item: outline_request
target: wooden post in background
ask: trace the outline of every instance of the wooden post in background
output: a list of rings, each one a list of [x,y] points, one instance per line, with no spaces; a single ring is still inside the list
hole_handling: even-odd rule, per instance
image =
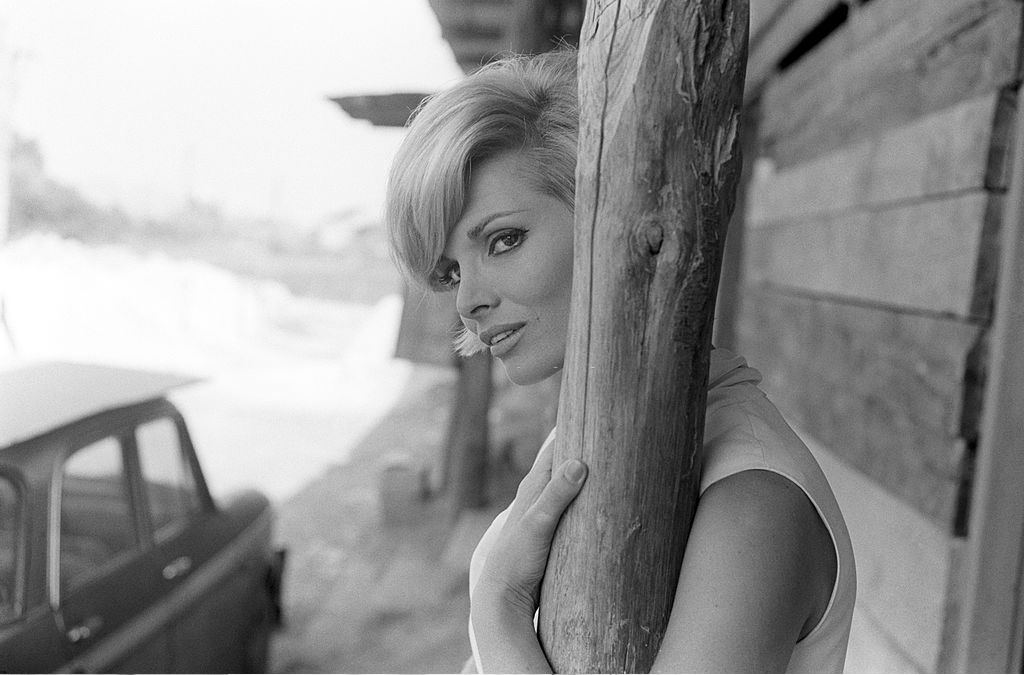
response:
[[[732,210],[740,166],[738,131],[746,57],[747,7],[745,0],[592,0],[587,7],[580,52],[581,129],[577,182],[574,278],[568,345],[554,454],[555,465],[574,456],[590,465],[588,482],[558,527],[542,587],[539,632],[554,672],[648,672],[664,634],[698,492],[712,321],[725,228]]]
[[[546,16],[549,8],[547,0],[516,0],[512,5],[507,34],[507,42],[511,51],[520,54],[539,54],[552,48],[552,33]]]
[[[452,408],[442,460],[442,489],[449,495],[453,517],[466,508],[479,508],[487,504],[487,494],[489,454],[489,432],[488,413],[493,391],[492,370],[492,358],[486,350],[467,358],[454,357],[458,373],[455,398]]]

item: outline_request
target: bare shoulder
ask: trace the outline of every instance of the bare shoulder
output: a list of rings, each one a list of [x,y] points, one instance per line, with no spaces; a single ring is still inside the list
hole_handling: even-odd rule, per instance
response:
[[[789,532],[798,537],[811,536],[817,528],[828,538],[827,531],[810,499],[798,485],[786,477],[773,471],[752,469],[731,475],[711,485],[701,496],[698,505],[698,515],[704,519],[725,520],[729,526],[749,530],[746,534],[750,536],[783,534]]]
[[[694,535],[701,539],[694,543],[721,552],[723,548],[733,547],[767,567],[760,572],[768,578],[783,578],[797,581],[809,605],[810,617],[814,624],[826,608],[835,578],[837,562],[831,536],[810,498],[797,484],[783,475],[768,470],[747,470],[727,477],[710,486],[700,498],[694,526]],[[710,540],[722,542],[719,546]]]
[[[672,613],[655,669],[665,671],[784,671],[796,642],[813,628],[826,609],[837,565],[830,535],[804,490],[782,475],[762,470],[748,470],[727,477],[711,485],[701,496],[682,565]]]

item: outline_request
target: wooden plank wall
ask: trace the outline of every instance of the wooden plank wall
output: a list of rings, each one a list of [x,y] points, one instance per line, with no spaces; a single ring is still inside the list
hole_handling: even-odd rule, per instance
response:
[[[1002,203],[1008,182],[1010,135],[1017,105],[1022,4],[1019,0],[878,0],[846,3],[843,14],[833,13],[839,3],[763,2],[756,18],[748,80],[751,108],[758,110],[756,152],[746,195],[740,299],[735,322],[738,347],[765,375],[765,388],[787,416],[838,462],[837,476],[848,482],[867,481],[899,505],[889,551],[882,550],[861,523],[851,523],[851,531],[860,532],[861,605],[906,662],[928,671],[942,667],[944,627],[956,612],[955,593],[945,593],[962,539],[987,361],[986,336],[991,323]],[[945,616],[914,622],[891,609],[900,588],[920,588],[919,572],[907,563],[921,556],[898,546],[900,527],[918,532],[941,563],[925,606]],[[827,17],[838,17],[846,19],[817,45],[781,71],[776,64]],[[853,505],[859,519],[872,521],[871,505]],[[843,489],[853,499],[871,491]],[[907,598],[905,606],[922,608],[921,600]]]

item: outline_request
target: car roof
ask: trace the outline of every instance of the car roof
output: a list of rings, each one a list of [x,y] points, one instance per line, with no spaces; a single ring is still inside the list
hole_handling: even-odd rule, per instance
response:
[[[199,378],[174,373],[140,370],[103,365],[63,362],[37,362],[0,370],[0,448],[28,439],[94,414],[161,397],[170,389],[199,381]]]

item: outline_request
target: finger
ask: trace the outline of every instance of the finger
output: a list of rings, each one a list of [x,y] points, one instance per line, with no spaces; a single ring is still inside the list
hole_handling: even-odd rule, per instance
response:
[[[572,459],[565,462],[554,472],[550,481],[524,516],[534,530],[536,536],[550,539],[564,511],[578,494],[587,476],[587,466],[579,460]]]
[[[543,446],[533,464],[518,486],[515,498],[520,512],[524,511],[532,506],[551,479],[551,473],[553,450],[554,443],[548,443]]]
[[[555,444],[553,438],[551,441],[543,444],[542,445],[534,462],[534,467],[543,467],[549,474],[551,470]]]

